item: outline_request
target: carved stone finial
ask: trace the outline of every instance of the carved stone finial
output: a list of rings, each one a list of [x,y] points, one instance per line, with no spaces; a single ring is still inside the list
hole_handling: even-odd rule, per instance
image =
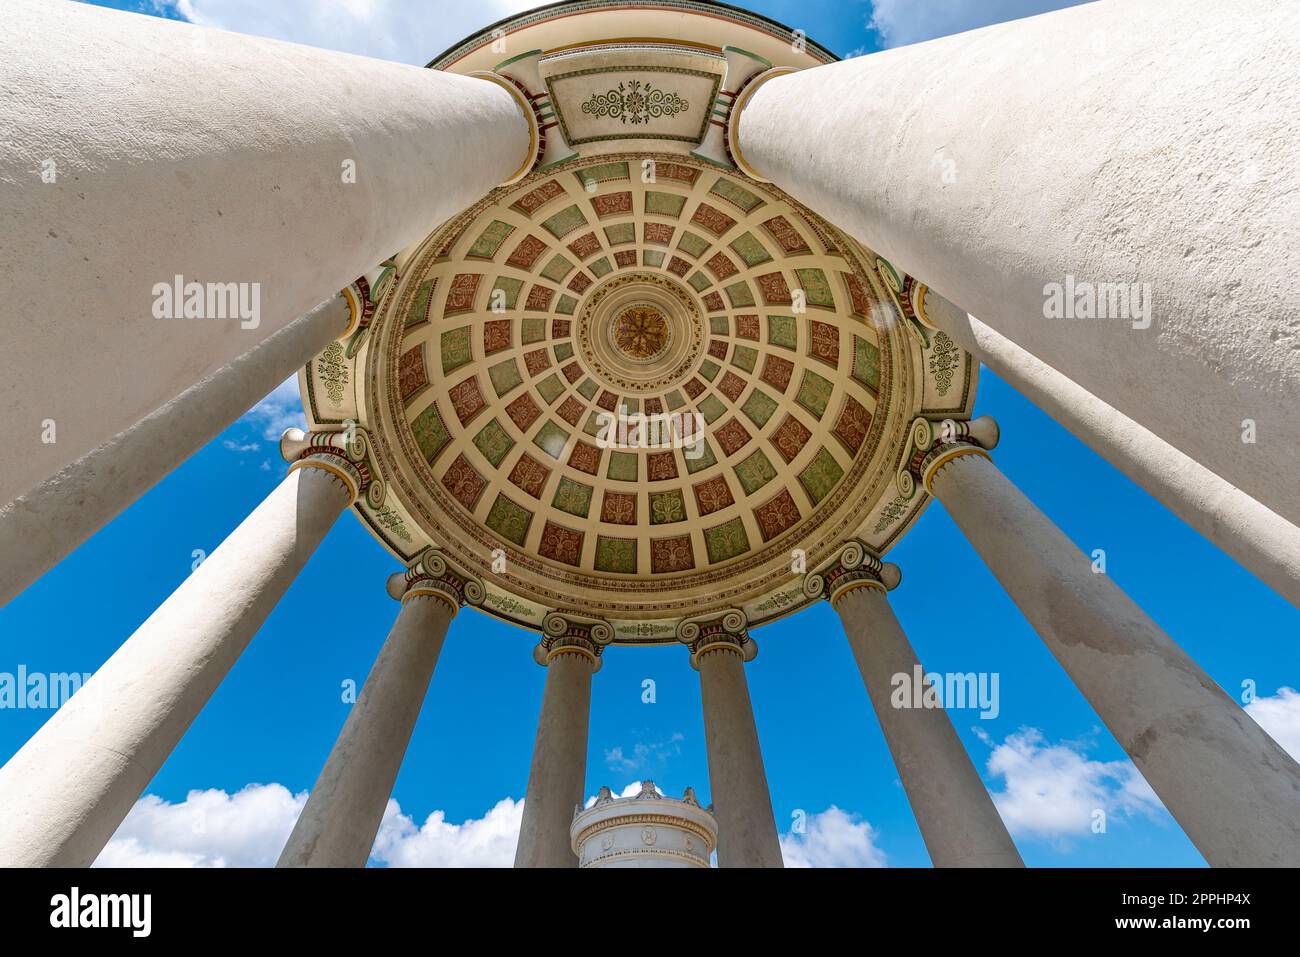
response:
[[[853,539],[845,543],[833,559],[805,576],[803,584],[804,593],[811,598],[823,597],[828,599],[834,608],[842,597],[857,588],[867,587],[886,592],[896,587],[901,581],[901,570],[896,564],[884,562],[860,541]]]
[[[556,657],[569,654],[582,656],[590,660],[593,672],[600,671],[602,650],[614,639],[613,627],[603,619],[568,611],[553,610],[545,616],[542,623],[542,639],[534,649],[534,661],[545,667]]]
[[[734,653],[745,662],[753,660],[758,652],[757,644],[747,633],[747,616],[739,609],[730,609],[724,611],[682,620],[677,627],[677,638],[690,649],[692,667],[698,670],[700,660],[706,655],[713,653]]]

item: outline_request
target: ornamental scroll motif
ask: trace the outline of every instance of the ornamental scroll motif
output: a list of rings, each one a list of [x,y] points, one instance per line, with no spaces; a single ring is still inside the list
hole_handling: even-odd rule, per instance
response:
[[[946,395],[952,385],[954,372],[960,366],[960,350],[947,334],[941,331],[936,333],[933,342],[933,350],[929,358],[929,370],[935,378],[937,391],[940,396]]]
[[[605,94],[594,94],[582,106],[582,112],[597,117],[617,118],[624,124],[639,125],[665,116],[671,117],[689,110],[689,102],[676,93],[655,88],[652,84],[634,80],[620,83]]]

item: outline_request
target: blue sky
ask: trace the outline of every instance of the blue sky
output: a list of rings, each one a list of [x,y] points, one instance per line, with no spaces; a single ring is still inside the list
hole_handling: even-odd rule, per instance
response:
[[[382,586],[396,565],[352,517],[344,515],[180,744],[102,858],[103,863],[268,864],[273,861],[348,712],[339,692],[344,680],[362,681],[398,609]],[[990,721],[970,710],[949,712],[1029,865],[1199,865],[1201,858],[1137,775],[1121,751],[937,502],[889,557],[904,569],[904,582],[890,600],[928,671],[999,673],[1001,713]],[[1294,755],[1300,748],[1300,697],[1278,689],[1300,687],[1296,611],[986,370],[976,412],[994,415],[1003,426],[997,464],[1082,550],[1106,549],[1108,573],[1233,696],[1250,680],[1265,699],[1250,710]],[[93,672],[190,572],[195,548],[210,552],[284,475],[273,438],[298,415],[292,390],[280,389],[0,612],[0,671]],[[755,633],[762,651],[747,670],[778,826],[784,834],[800,811],[809,817],[807,832],[784,840],[788,863],[926,866],[926,853],[837,619],[825,604]],[[511,859],[545,673],[531,660],[533,636],[467,610],[453,623],[400,776],[375,856],[377,864],[501,864]],[[586,793],[650,776],[668,793],[709,790],[697,678],[680,648],[610,650],[594,684]],[[374,13],[364,24],[325,0],[192,0],[164,7],[146,0],[115,0],[107,5],[190,18],[246,31],[419,62],[516,6],[508,2],[440,3],[381,0],[347,7]],[[1022,1],[826,2],[752,2],[747,5],[796,27],[843,56],[1066,4]],[[51,712],[4,709],[0,711],[0,761],[15,752]],[[1097,805],[1108,810],[1108,832],[1092,834],[1088,814]],[[645,678],[656,682],[656,702],[642,702]],[[321,621],[321,607],[338,608],[336,622]]]

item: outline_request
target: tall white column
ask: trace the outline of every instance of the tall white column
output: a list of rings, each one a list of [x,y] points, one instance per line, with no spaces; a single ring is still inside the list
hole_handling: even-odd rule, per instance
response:
[[[996,444],[996,427],[988,420],[951,442],[937,442],[926,451],[918,470],[922,485],[937,497],[1210,866],[1300,866],[1300,766],[1106,575],[1095,571],[1092,562],[995,467],[984,448]]]
[[[196,384],[125,431],[107,441],[0,509],[0,607],[64,558],[170,472],[351,327],[352,314],[344,297],[336,295],[256,345],[246,354]]]
[[[744,614],[734,610],[702,620],[688,620],[679,626],[678,638],[690,647],[692,665],[699,671],[711,795],[718,826],[718,864],[728,868],[783,868],[783,860],[744,669],[744,665],[758,654],[756,643],[747,635]]]
[[[0,403],[5,408],[10,454],[0,476],[0,503],[8,502],[130,427],[476,200],[533,165],[537,151],[536,117],[522,93],[499,78],[493,82],[74,3],[10,0],[0,41],[0,88],[5,89],[5,133],[0,139],[0,336],[5,343]],[[248,318],[154,318],[166,303],[155,288],[171,286],[179,275],[185,283],[241,285],[208,289],[198,302],[243,294]],[[53,422],[58,440],[49,444],[47,422]],[[172,304],[171,315],[184,315],[184,302]]]
[[[943,331],[1147,492],[1297,607],[1300,603],[1300,529],[1032,355],[973,316],[921,285],[915,300],[919,317],[933,328]]]
[[[514,867],[578,867],[578,861],[570,842],[570,826],[582,802],[586,768],[592,675],[600,668],[602,648],[612,640],[613,630],[606,621],[553,611],[543,621],[543,639],[534,652],[534,659],[548,669],[526,793]]]
[[[891,698],[899,675],[909,682],[920,663],[887,599],[887,590],[896,587],[901,577],[898,566],[880,561],[855,540],[846,544],[832,564],[805,579],[805,593],[826,597],[838,613],[929,854],[935,867],[1023,867],[1023,862],[987,790],[943,707],[898,707]]]
[[[787,75],[748,88],[732,149],[741,167],[771,181],[1073,381],[1295,524],[1300,524],[1300,444],[1294,440],[1300,395],[1300,235],[1300,166],[1294,162],[1295,117],[1300,114],[1300,45],[1278,38],[1300,36],[1300,4],[1245,1],[1144,0],[1140,3],[1092,3]],[[1134,283],[1150,312],[1126,319],[1117,297]],[[1087,283],[1113,318],[1089,318]],[[1253,424],[1256,442],[1242,443]]]
[[[364,439],[358,434],[347,444],[318,434],[304,452],[289,436],[282,444],[307,456],[294,461],[286,478],[229,536],[0,771],[0,866],[87,866],[92,863],[343,510],[359,495],[363,480]]]
[[[482,583],[457,573],[436,549],[430,549],[405,572],[389,578],[389,594],[402,601],[402,608],[372,668],[278,861],[280,867],[364,867],[372,848],[451,621],[463,602],[483,600]]]

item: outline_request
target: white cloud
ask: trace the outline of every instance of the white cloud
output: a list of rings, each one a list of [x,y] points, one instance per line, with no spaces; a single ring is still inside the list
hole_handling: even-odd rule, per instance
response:
[[[1005,778],[1005,789],[991,793],[996,806],[1012,835],[1053,839],[1090,835],[1095,809],[1102,809],[1109,820],[1117,816],[1165,817],[1162,803],[1129,760],[1102,762],[1089,759],[1080,746],[1069,741],[1051,745],[1037,728],[1024,728],[994,747],[987,766],[993,776]],[[991,739],[981,734],[986,743],[992,745]]]
[[[1086,0],[873,0],[873,14],[867,25],[879,34],[883,46],[892,47],[918,42],[1075,5]]]
[[[239,423],[256,430],[267,440],[278,442],[285,429],[292,427],[305,429],[307,424],[303,410],[296,373],[285,381],[241,417]],[[243,451],[249,447],[239,448],[236,443],[226,442],[225,447]]]
[[[307,791],[295,795],[280,784],[250,784],[232,795],[217,789],[190,791],[184,801],[174,804],[149,794],[138,801],[94,864],[98,867],[273,867],[306,801]],[[481,818],[454,825],[447,822],[443,811],[434,811],[420,827],[390,799],[372,853],[372,861],[394,867],[507,867],[512,865],[524,803],[505,797]]]
[[[280,784],[251,784],[232,795],[220,790],[191,790],[184,801],[174,804],[150,794],[138,801],[95,862],[96,867],[273,867],[307,798],[306,791],[295,795]]]
[[[807,817],[803,834],[781,834],[780,843],[784,865],[789,868],[857,868],[886,866],[886,855],[876,844],[877,831],[866,821],[833,805],[824,811]]]
[[[390,799],[372,853],[373,861],[393,867],[510,867],[513,863],[524,803],[507,797],[502,799],[481,818],[468,820],[460,824],[447,823],[443,810],[433,811],[418,828],[412,818],[402,813],[397,802]]]
[[[174,0],[167,0],[168,5],[192,22],[238,32],[422,66],[456,42],[506,16],[540,5],[532,0],[384,0]]]
[[[1300,692],[1290,687],[1281,687],[1276,696],[1257,698],[1244,709],[1282,748],[1296,760],[1300,762]]]

